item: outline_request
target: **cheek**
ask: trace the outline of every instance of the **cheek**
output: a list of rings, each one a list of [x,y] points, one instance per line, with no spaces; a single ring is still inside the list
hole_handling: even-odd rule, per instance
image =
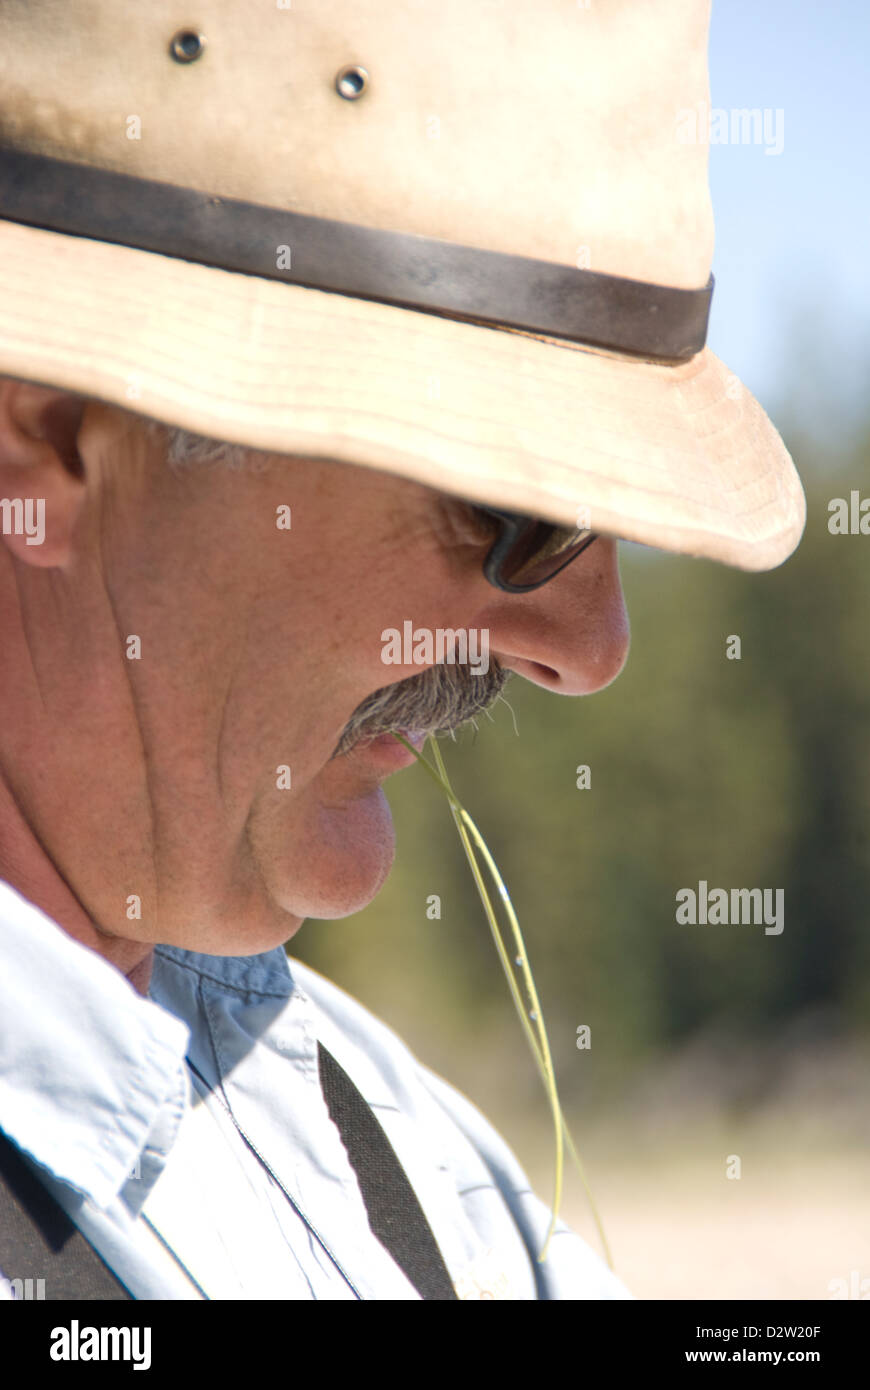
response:
[[[472,605],[467,601],[468,586],[444,552],[434,547],[430,541],[412,553],[406,545],[386,556],[378,555],[368,576],[359,575],[348,583],[348,603],[343,614],[344,652],[353,651],[355,655],[355,670],[374,689],[418,674],[422,668],[420,660],[409,660],[409,636],[415,631],[468,625]]]

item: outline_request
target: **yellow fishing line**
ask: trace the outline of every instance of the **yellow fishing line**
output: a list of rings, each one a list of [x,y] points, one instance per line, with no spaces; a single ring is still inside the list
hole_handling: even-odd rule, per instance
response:
[[[614,1269],[610,1249],[584,1169],[561,1108],[545,1025],[518,920],[505,884],[492,856],[473,820],[459,801],[451,786],[436,739],[430,736],[437,769],[401,735],[393,733],[394,737],[415,756],[446,795],[456,827],[480,897],[519,1018],[542,1079],[553,1116],[556,1141],[553,1208],[550,1225],[538,1262],[545,1261],[558,1216],[562,1193],[564,1160],[564,1142],[568,1144],[582,1181],[609,1267]],[[498,890],[510,924],[516,949],[516,962],[520,967],[531,1007],[524,1007],[488,891],[475,856],[469,835],[473,838]],[[532,1029],[529,1018],[534,1020],[536,1028]]]

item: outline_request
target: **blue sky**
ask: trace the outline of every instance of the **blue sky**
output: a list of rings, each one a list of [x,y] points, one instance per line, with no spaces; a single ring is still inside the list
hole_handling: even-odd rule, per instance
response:
[[[714,0],[710,46],[711,106],[783,110],[783,153],[766,156],[763,145],[710,145],[710,178],[717,232],[713,269],[717,280],[708,344],[744,381],[776,419],[778,408],[797,414],[822,438],[870,408],[870,103],[870,0],[838,0],[831,4],[811,4],[801,0]]]

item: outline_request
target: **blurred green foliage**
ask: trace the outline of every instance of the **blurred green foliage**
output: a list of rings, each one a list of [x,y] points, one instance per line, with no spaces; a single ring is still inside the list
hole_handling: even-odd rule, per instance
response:
[[[489,720],[440,743],[453,784],[487,840],[510,890],[525,934],[565,1101],[602,1096],[637,1064],[705,1035],[759,1049],[808,1018],[826,1018],[848,1036],[867,1031],[870,996],[870,536],[829,534],[828,501],[856,489],[870,497],[870,435],[823,467],[810,440],[786,437],[806,487],[809,520],[797,554],[776,571],[751,575],[708,562],[622,545],[621,566],[633,637],[627,668],[609,689],[584,699],[557,698],[514,676]],[[469,1058],[482,1076],[488,1064],[522,1097],[540,1092],[445,801],[422,769],[414,766],[386,784],[397,828],[397,861],[386,888],[367,910],[342,922],[308,922],[288,948],[357,997],[398,1031],[424,1060],[471,1093]],[[784,888],[785,930],[769,937],[761,925],[678,925],[674,894],[703,880],[711,887]],[[576,1050],[576,1026],[591,1025],[593,1047],[585,1056]],[[742,638],[741,660],[726,659],[726,641],[734,633]],[[576,768],[591,767],[591,789],[576,788]],[[441,896],[441,920],[426,917],[430,894]]]

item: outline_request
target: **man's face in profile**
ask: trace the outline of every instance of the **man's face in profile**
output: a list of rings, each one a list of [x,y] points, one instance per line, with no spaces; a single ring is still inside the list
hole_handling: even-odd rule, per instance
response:
[[[628,626],[618,574],[616,543],[602,537],[551,583],[519,596],[492,588],[482,571],[493,534],[464,503],[421,485],[366,468],[278,455],[256,456],[241,470],[216,463],[168,467],[165,436],[122,410],[6,379],[0,383],[0,494],[46,497],[44,545],[5,535],[0,562],[0,637],[5,657],[0,712],[0,869],[70,929],[81,915],[105,937],[235,955],[261,953],[287,940],[306,917],[341,917],[365,906],[379,890],[391,866],[394,834],[381,782],[413,758],[385,730],[420,733],[453,727],[493,702],[510,671],[560,694],[589,694],[615,679],[628,653]],[[488,631],[489,671],[481,676],[460,665],[384,664],[382,633],[409,620],[416,628]],[[127,913],[131,894],[141,901],[141,917]],[[277,525],[289,506],[292,525]]]

